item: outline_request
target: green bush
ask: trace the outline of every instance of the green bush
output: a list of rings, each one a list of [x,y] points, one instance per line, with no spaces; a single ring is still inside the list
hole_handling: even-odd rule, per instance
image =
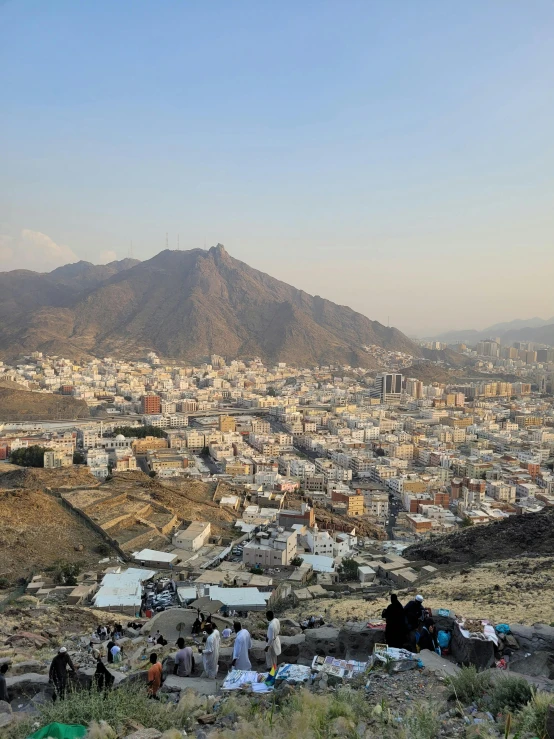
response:
[[[404,723],[408,731],[408,736],[412,739],[435,739],[439,736],[441,724],[438,710],[433,704],[425,703],[420,703],[415,705],[406,717]]]
[[[516,677],[504,677],[495,684],[490,694],[490,709],[493,714],[512,712],[512,713],[517,711],[530,702],[533,696],[533,692],[529,684],[524,678]]]
[[[447,686],[451,687],[453,692],[453,696],[461,703],[466,705],[475,701],[482,701],[486,693],[490,690],[492,683],[491,676],[487,673],[479,672],[473,665],[468,667],[463,667],[457,675],[447,677],[445,682]]]
[[[16,465],[28,467],[35,467],[40,468],[44,467],[44,452],[49,450],[48,448],[37,445],[33,445],[29,447],[17,449],[10,454],[10,462]]]
[[[148,698],[146,687],[135,684],[123,687],[104,693],[95,691],[81,690],[70,692],[65,700],[42,704],[37,704],[38,716],[33,717],[32,722],[43,726],[53,722],[88,725],[95,721],[99,723],[104,720],[119,734],[123,732],[124,736],[129,733],[130,722],[139,723],[146,727],[157,729],[162,732],[172,728],[184,728],[189,715],[171,703],[154,701]],[[30,734],[28,721],[13,727],[12,731],[7,734],[6,739],[23,739]]]
[[[522,709],[515,717],[514,723],[517,731],[523,736],[535,736],[541,739],[548,739],[546,727],[549,707],[553,702],[553,698],[552,694],[541,692],[535,692],[531,701],[526,705]]]

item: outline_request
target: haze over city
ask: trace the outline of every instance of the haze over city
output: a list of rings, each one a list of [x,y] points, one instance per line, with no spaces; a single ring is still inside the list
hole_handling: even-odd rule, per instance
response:
[[[498,321],[554,314],[549,278],[554,267],[552,194],[554,109],[551,93],[554,75],[554,5],[488,2],[458,5],[430,2],[400,6],[362,2],[187,4],[27,2],[0,5],[0,55],[4,114],[0,119],[3,159],[0,181],[0,268],[48,270],[81,259],[100,264],[130,256],[147,260],[166,247],[187,249],[224,243],[231,255],[288,283],[420,336],[448,329],[482,328]]]

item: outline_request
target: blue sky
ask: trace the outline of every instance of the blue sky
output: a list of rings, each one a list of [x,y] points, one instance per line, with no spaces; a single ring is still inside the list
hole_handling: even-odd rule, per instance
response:
[[[0,270],[22,267],[46,270],[76,258],[97,262],[128,256],[131,240],[135,256],[145,260],[164,248],[167,231],[171,248],[195,248],[222,242],[233,256],[308,291],[348,305],[374,318],[419,334],[448,328],[479,327],[504,319],[554,314],[551,284],[554,265],[554,3],[546,0],[476,0],[466,3],[352,0],[285,2],[139,2],[0,0]]]

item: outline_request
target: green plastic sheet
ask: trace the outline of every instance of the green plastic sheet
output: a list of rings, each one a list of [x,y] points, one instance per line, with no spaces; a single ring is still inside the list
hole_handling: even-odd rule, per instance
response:
[[[49,738],[56,739],[79,739],[85,736],[87,729],[85,726],[79,725],[71,725],[59,723],[50,723],[35,732],[28,737],[28,739],[45,739]]]

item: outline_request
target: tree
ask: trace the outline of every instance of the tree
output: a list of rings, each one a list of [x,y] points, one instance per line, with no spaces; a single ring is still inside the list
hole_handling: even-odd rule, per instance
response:
[[[276,397],[277,394],[275,388],[271,386],[272,387],[269,387],[267,391],[267,395],[271,397]]]
[[[81,563],[71,563],[64,561],[59,561],[54,566],[53,576],[54,582],[60,585],[74,586],[77,585],[77,578],[81,571]]]
[[[470,518],[466,516],[462,519],[461,526],[462,527],[469,527],[474,525],[474,523],[471,518]]]
[[[81,465],[85,464],[85,456],[83,452],[79,450],[75,450],[73,456],[73,464],[76,465]]]
[[[135,438],[145,438],[146,436],[150,436],[160,438],[165,438],[166,436],[164,430],[157,427],[149,426],[136,427],[128,426],[114,427],[113,436],[120,434],[128,438],[134,437]]]
[[[34,445],[29,447],[16,450],[11,453],[10,458],[10,462],[16,465],[28,467],[44,467],[44,453],[51,450],[42,446]]]
[[[356,580],[358,579],[358,569],[359,565],[354,559],[345,557],[342,561],[338,568],[338,572],[340,581],[345,582]]]
[[[297,567],[299,567],[303,562],[304,561],[303,558],[297,555],[291,561],[291,565]]]

